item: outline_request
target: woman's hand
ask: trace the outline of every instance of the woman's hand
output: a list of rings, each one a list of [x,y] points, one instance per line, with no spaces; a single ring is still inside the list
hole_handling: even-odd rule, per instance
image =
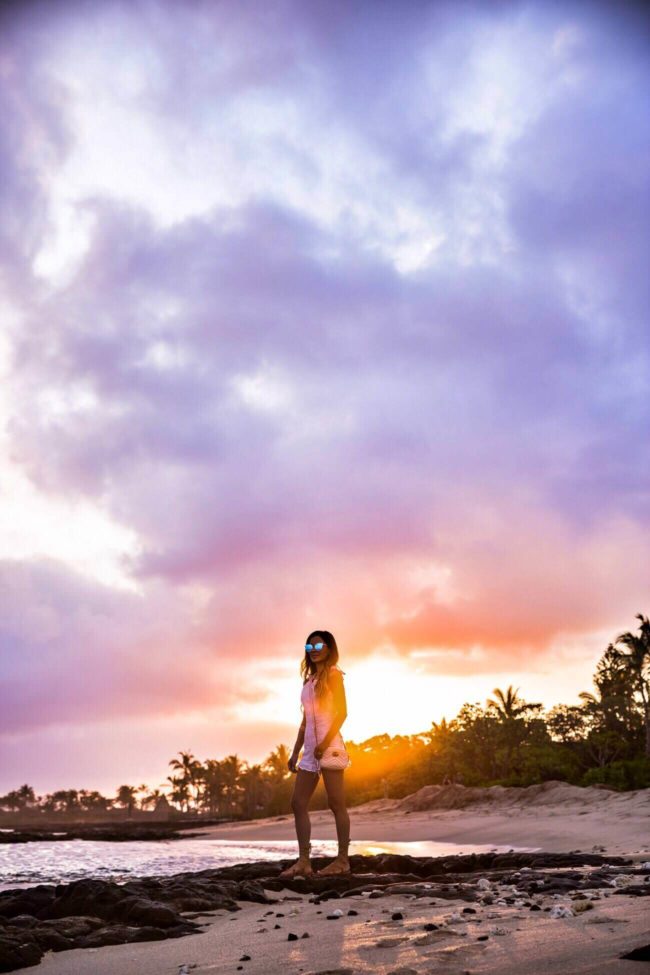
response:
[[[297,768],[298,754],[292,753],[288,761],[288,768],[291,773],[297,773]]]
[[[321,759],[325,750],[326,750],[326,746],[321,744],[316,746],[314,749],[314,755],[317,759]]]

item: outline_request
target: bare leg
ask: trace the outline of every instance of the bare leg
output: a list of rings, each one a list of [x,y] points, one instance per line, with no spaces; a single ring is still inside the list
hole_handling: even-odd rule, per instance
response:
[[[346,805],[344,787],[344,770],[322,769],[322,773],[328,797],[328,804],[334,815],[336,825],[338,844],[338,854],[335,860],[322,870],[318,871],[318,875],[334,873],[348,872],[350,868],[348,854],[350,834],[350,820]]]
[[[308,810],[309,801],[318,783],[318,774],[298,768],[291,805],[294,817],[299,849],[299,858],[297,862],[281,872],[278,876],[283,877],[311,874],[310,849],[311,823]]]

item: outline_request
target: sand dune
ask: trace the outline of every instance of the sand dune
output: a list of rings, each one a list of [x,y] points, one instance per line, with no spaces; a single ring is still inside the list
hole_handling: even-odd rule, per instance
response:
[[[351,824],[351,839],[368,842],[430,841],[468,845],[508,845],[519,848],[565,852],[575,849],[601,849],[613,854],[648,854],[650,837],[650,789],[621,793],[595,787],[581,788],[562,782],[553,781],[525,788],[471,788],[458,785],[429,785],[402,799],[378,799],[349,809]],[[198,831],[205,837],[228,839],[296,839],[293,815],[275,817],[207,827]],[[334,820],[330,810],[310,811],[313,839],[333,840],[336,836]]]
[[[458,785],[428,785],[401,800],[379,800],[383,802],[394,802],[393,808],[408,812],[439,809],[443,810],[462,809],[479,806],[488,807],[494,812],[513,808],[532,807],[537,808],[541,806],[569,808],[578,806],[584,809],[650,815],[650,789],[621,793],[599,787],[580,787],[553,780],[524,788],[496,786],[486,788]],[[368,803],[362,808],[366,809],[373,804]]]

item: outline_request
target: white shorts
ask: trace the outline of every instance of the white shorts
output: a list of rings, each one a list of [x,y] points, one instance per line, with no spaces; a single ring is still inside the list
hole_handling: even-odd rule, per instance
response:
[[[302,756],[297,766],[300,769],[318,774],[320,774],[319,762],[314,755],[312,746],[305,746]]]

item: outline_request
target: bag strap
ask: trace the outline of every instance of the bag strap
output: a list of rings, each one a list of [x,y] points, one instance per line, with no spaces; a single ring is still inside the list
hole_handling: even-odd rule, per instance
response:
[[[312,702],[312,720],[314,728],[314,739],[315,747],[318,743],[315,718],[314,696],[315,698],[314,684],[311,680]],[[318,763],[318,767],[320,771],[320,759],[316,759]]]

